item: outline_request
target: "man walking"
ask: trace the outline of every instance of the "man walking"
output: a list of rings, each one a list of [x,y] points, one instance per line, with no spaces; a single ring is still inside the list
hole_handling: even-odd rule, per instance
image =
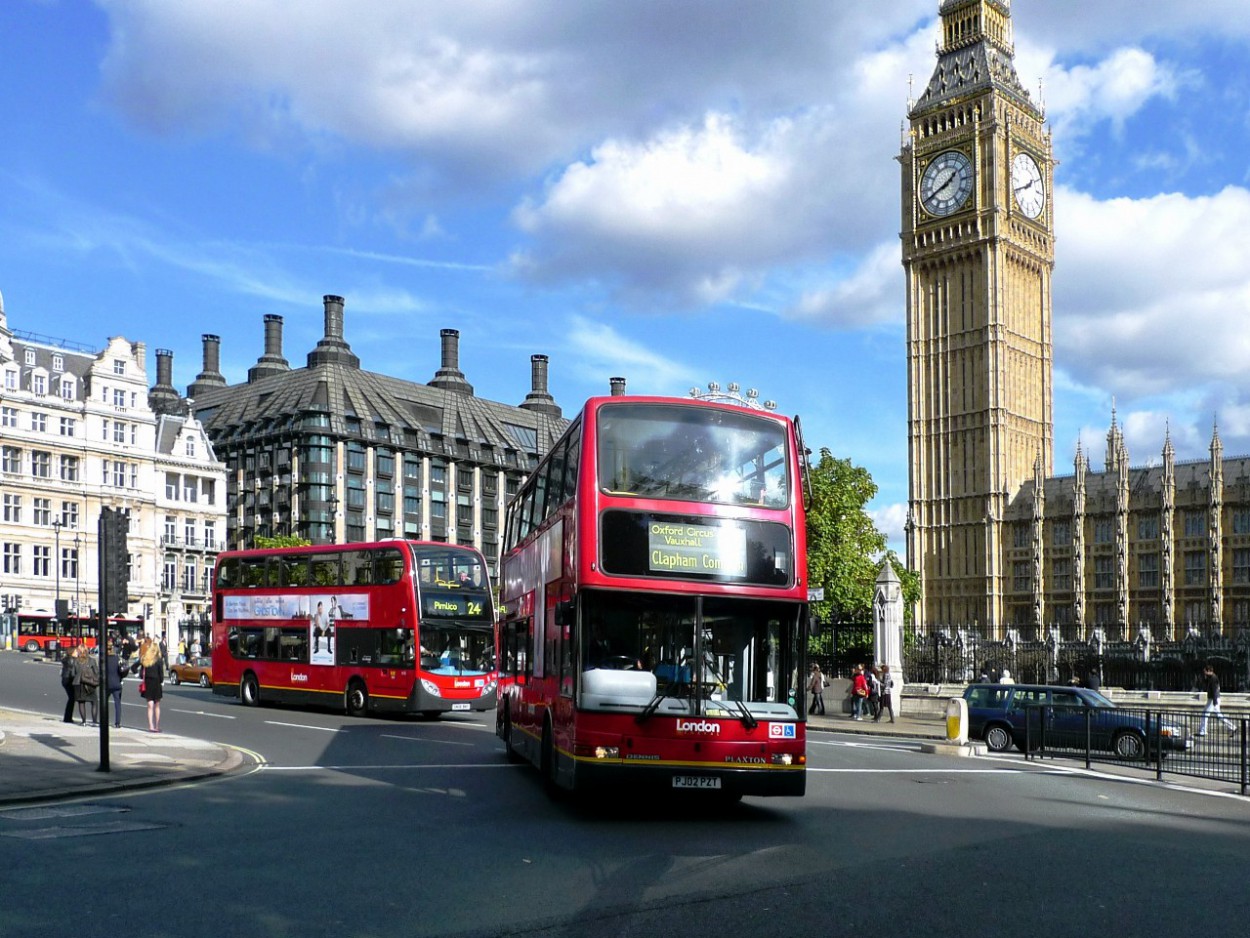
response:
[[[826,711],[823,699],[824,677],[817,663],[812,662],[810,666],[810,672],[808,688],[810,693],[811,702],[810,703],[809,714],[815,714],[824,715]]]
[[[1213,714],[1219,718],[1232,735],[1237,732],[1237,726],[1230,720],[1222,715],[1220,708],[1220,684],[1212,666],[1208,663],[1204,668],[1203,685],[1207,695],[1207,702],[1203,710],[1199,729],[1195,735],[1199,737],[1205,736],[1209,717]]]

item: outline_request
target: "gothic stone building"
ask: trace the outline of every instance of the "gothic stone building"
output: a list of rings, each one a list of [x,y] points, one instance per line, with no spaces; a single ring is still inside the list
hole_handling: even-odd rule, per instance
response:
[[[907,334],[909,461],[908,566],[920,575],[922,597],[914,619],[921,630],[970,628],[993,640],[1013,628],[1024,637],[1042,637],[1056,626],[1064,639],[1088,639],[1097,629],[1106,638],[1134,639],[1144,627],[1158,640],[1179,639],[1189,632],[1228,634],[1250,626],[1250,458],[1224,459],[1218,432],[1213,434],[1209,460],[1177,463],[1170,439],[1164,440],[1161,465],[1133,469],[1113,412],[1103,471],[1095,474],[1079,445],[1072,476],[1053,475],[1052,274],[1054,263],[1053,149],[1043,113],[1015,72],[1010,0],[940,0],[941,33],[935,70],[921,96],[911,103],[901,152],[902,252],[907,285]]]
[[[365,371],[344,337],[344,299],[324,296],[324,334],[301,368],[292,368],[282,354],[282,317],[270,314],[264,320],[264,351],[243,384],[228,385],[219,370],[220,338],[203,335],[203,370],[186,390],[195,414],[205,423],[218,456],[227,464],[227,533],[231,547],[252,547],[257,536],[297,535],[317,543],[402,537],[476,545],[494,567],[497,562],[506,502],[568,423],[547,390],[547,356],[531,356],[532,387],[517,406],[480,399],[459,369],[458,331],[444,328],[441,334],[441,366],[427,385]]]

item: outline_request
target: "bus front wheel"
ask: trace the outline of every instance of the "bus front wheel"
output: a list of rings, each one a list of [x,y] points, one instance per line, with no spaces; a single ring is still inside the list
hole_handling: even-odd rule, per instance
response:
[[[240,685],[240,699],[244,705],[252,707],[258,706],[259,702],[259,687],[255,674],[249,673],[242,678]]]
[[[349,684],[345,696],[345,708],[348,715],[354,717],[362,717],[366,715],[368,707],[368,692],[363,682],[357,679]]]
[[[34,653],[38,651],[39,647],[38,643],[32,640],[27,642],[22,649],[28,653]]]

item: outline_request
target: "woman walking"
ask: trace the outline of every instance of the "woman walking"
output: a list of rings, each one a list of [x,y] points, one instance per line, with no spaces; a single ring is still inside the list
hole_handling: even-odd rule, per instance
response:
[[[148,637],[141,646],[139,654],[140,675],[141,679],[140,690],[141,694],[147,701],[149,732],[160,733],[160,704],[163,694],[164,669],[160,646]]]
[[[811,699],[809,714],[815,714],[824,715],[826,711],[823,699],[824,677],[817,663],[813,662],[810,667],[810,673],[808,687]]]

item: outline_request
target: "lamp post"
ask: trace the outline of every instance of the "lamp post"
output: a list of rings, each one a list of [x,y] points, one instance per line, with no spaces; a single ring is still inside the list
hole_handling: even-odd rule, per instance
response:
[[[62,526],[62,522],[59,518],[52,522],[55,543],[54,552],[54,562],[56,567],[55,582],[55,602],[54,606],[55,618],[59,627],[61,624],[60,619],[61,615],[60,598],[60,583],[61,561],[59,545],[59,534]]]
[[[330,520],[329,525],[330,529],[329,534],[328,541],[332,544],[337,542],[337,511],[338,499],[336,490],[332,489],[331,493],[328,500]]]
[[[80,566],[81,562],[80,539],[80,535],[76,532],[74,538],[74,550],[75,564],[74,568],[75,588],[75,616],[77,621],[81,624],[80,587]]]

